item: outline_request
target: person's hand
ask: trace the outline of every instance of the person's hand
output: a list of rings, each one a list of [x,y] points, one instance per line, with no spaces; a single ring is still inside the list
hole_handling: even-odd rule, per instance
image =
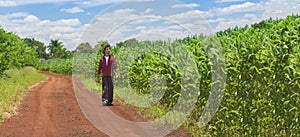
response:
[[[116,75],[116,78],[118,78],[118,72]]]
[[[99,77],[97,77],[97,82],[100,83],[101,82],[101,78]]]

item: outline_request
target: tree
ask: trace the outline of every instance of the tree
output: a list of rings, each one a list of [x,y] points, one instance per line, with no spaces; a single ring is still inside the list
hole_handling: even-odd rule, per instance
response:
[[[75,52],[86,53],[92,53],[93,51],[93,49],[87,41],[86,43],[82,43],[76,47]]]
[[[67,58],[72,57],[72,52],[68,51],[67,49],[63,47],[63,43],[58,40],[51,40],[51,42],[49,44],[47,48],[48,48],[49,52],[51,58]]]
[[[253,28],[267,28],[268,26],[265,20],[261,21],[259,23],[255,23],[251,25]]]
[[[25,44],[23,40],[17,35],[11,32],[6,32],[1,27],[0,29],[0,76],[2,75],[4,71],[10,69],[15,68],[19,68],[27,66],[32,66],[36,67],[38,64],[38,60],[36,51],[32,48]]]
[[[60,50],[62,50],[63,46],[62,42],[61,42],[58,40],[51,40],[51,41],[48,46],[47,49],[48,47],[49,54],[51,58],[55,58],[59,55],[57,55]]]
[[[136,38],[132,38],[132,39],[125,40],[124,42],[120,42],[116,44],[116,47],[120,48],[122,47],[131,46],[129,45],[134,45],[138,44],[138,40],[137,42]]]
[[[24,41],[26,44],[36,50],[37,54],[39,58],[48,59],[49,57],[49,56],[46,52],[46,48],[48,48],[44,45],[45,44],[41,42],[36,40],[33,38],[29,39],[31,38],[25,38]]]

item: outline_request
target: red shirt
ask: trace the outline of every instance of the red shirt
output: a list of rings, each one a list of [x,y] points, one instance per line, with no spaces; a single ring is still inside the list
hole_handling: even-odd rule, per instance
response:
[[[102,76],[112,76],[112,69],[118,70],[117,69],[117,63],[115,59],[112,55],[109,55],[108,61],[106,64],[106,60],[104,56],[100,58],[99,63],[98,69],[98,73],[99,75],[102,71]]]

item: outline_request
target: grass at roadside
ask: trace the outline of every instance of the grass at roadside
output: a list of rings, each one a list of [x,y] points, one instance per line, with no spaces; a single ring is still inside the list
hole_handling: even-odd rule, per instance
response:
[[[16,114],[15,109],[17,107],[23,96],[26,92],[30,86],[34,85],[34,84],[46,79],[47,76],[44,75],[39,73],[38,72],[37,70],[31,67],[24,67],[26,68],[19,69],[15,69],[7,70],[4,75],[0,78],[0,121],[1,121],[7,118],[11,115]]]
[[[91,90],[96,90],[100,91],[100,90],[99,87],[100,89],[100,84],[97,84],[93,78],[86,79],[82,78],[82,81],[86,89]]]

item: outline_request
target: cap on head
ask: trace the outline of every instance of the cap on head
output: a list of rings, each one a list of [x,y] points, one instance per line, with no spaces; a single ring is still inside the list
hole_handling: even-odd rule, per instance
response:
[[[105,53],[106,48],[107,48],[111,46],[109,44],[105,44],[102,49],[102,53]]]

